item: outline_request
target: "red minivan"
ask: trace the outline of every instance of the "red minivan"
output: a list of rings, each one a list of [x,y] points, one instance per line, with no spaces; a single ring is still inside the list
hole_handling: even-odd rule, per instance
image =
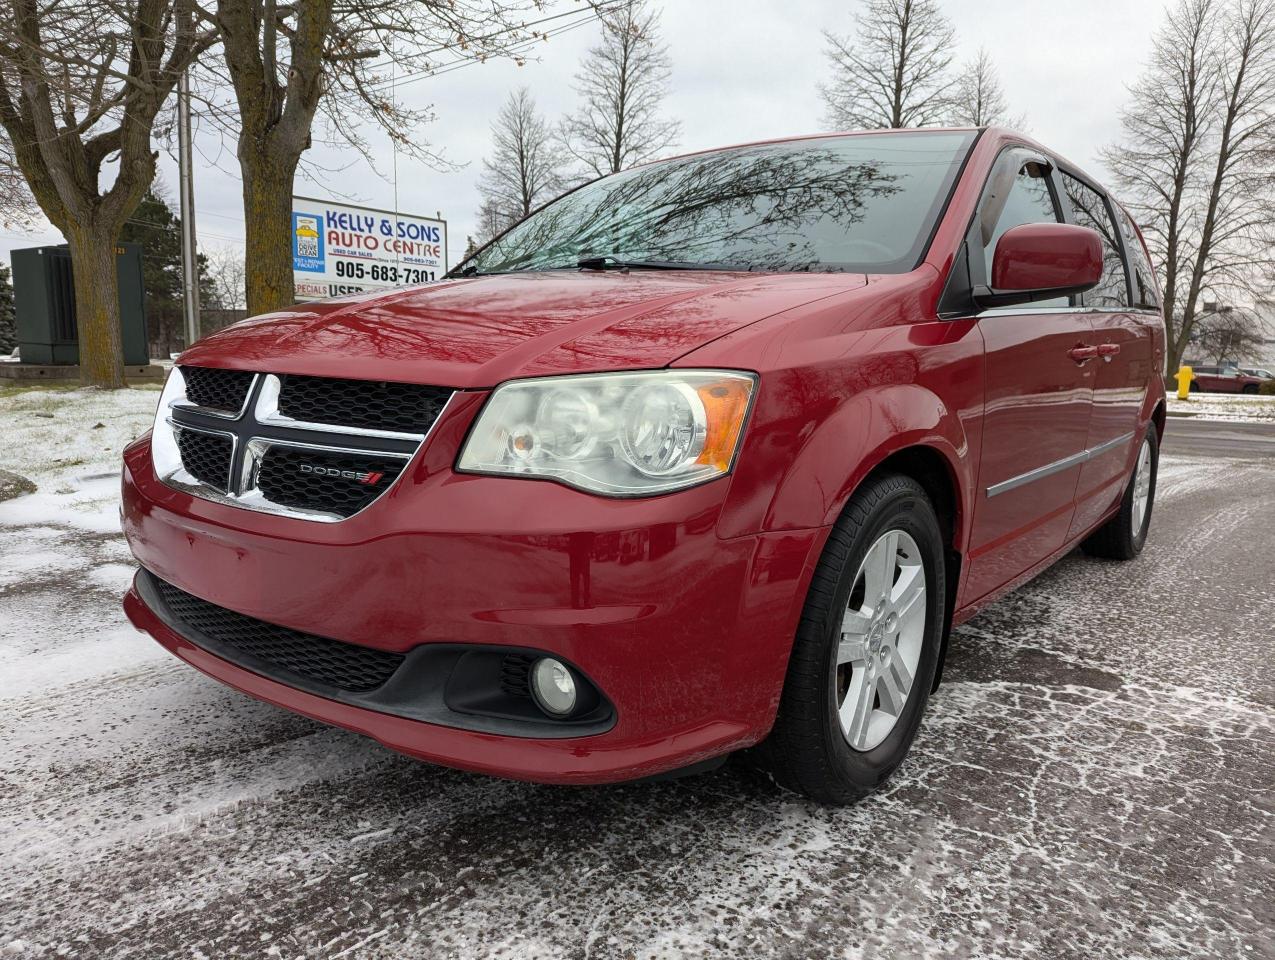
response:
[[[133,623],[194,667],[257,698],[364,734],[419,759],[502,776],[554,783],[600,783],[706,769],[743,748],[781,783],[825,802],[849,802],[884,781],[905,757],[940,675],[951,628],[1079,545],[1098,557],[1133,559],[1147,538],[1164,416],[1164,329],[1147,252],[1129,215],[1080,169],[1012,131],[947,129],[820,136],[704,152],[638,167],[576,188],[495,239],[440,283],[306,304],[237,323],[182,353],[162,395],[153,431],[124,451],[122,518],[140,570],[124,604]]]

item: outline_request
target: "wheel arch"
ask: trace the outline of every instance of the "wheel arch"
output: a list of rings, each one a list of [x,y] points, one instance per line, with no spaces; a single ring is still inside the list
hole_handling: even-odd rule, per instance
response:
[[[892,452],[882,459],[864,475],[855,489],[874,478],[886,474],[897,474],[909,477],[924,489],[935,509],[943,536],[945,549],[944,563],[945,601],[944,620],[933,690],[939,686],[948,649],[963,563],[963,554],[957,547],[959,533],[965,513],[960,480],[950,460],[935,447],[924,444],[916,444]]]

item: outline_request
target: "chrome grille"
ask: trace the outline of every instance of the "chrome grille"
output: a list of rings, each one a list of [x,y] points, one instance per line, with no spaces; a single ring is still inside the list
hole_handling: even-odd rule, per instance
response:
[[[177,367],[165,388],[152,437],[152,453],[157,473],[166,484],[196,496],[258,511],[328,522],[346,519],[371,505],[394,485],[436,422],[454,391],[434,386],[289,375],[255,374],[195,367]]]
[[[287,506],[327,511],[343,516],[350,516],[364,508],[392,486],[404,467],[405,461],[375,454],[338,452],[275,445],[263,454],[259,463],[256,486],[269,501]]]

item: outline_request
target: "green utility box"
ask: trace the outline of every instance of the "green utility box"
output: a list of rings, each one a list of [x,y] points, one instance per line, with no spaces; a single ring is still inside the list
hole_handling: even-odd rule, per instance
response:
[[[61,245],[12,250],[11,255],[17,340],[23,364],[74,365],[79,363],[79,352],[72,267],[68,246]],[[145,319],[141,246],[137,244],[119,243],[115,247],[119,295],[123,357],[124,365],[145,365],[149,363],[148,337]]]

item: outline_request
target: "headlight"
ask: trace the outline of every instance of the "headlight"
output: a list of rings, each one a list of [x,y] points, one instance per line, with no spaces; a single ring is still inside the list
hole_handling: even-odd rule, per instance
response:
[[[757,382],[754,375],[725,371],[685,371],[677,370],[546,378],[506,383],[493,393],[476,421],[457,464],[461,472],[553,478],[572,486],[611,496],[643,496],[684,488],[727,473],[731,467]]]
[[[176,431],[169,421],[173,404],[186,398],[185,378],[179,367],[174,366],[169,373],[159,399],[151,437],[152,460],[156,474],[165,482],[178,475],[184,470],[177,442]]]

